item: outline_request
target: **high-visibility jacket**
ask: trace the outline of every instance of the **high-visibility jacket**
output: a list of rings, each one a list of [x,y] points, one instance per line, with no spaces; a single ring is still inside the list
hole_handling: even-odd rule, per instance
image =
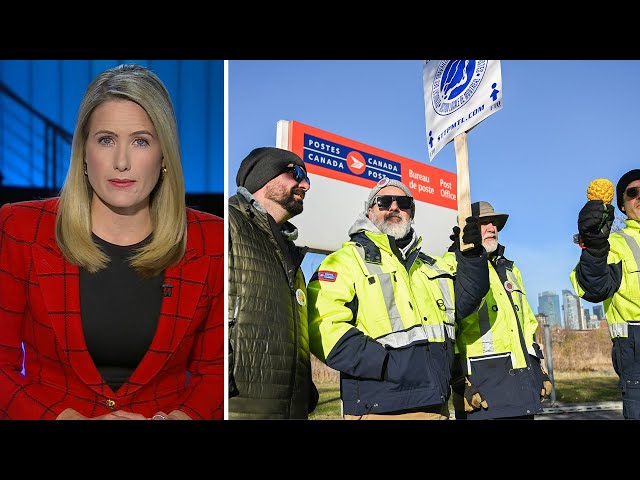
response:
[[[477,311],[457,322],[456,345],[456,374],[467,376],[488,403],[488,409],[480,409],[469,414],[456,411],[456,418],[480,419],[530,415],[542,411],[541,403],[542,373],[540,363],[543,353],[534,338],[538,323],[527,299],[521,273],[514,262],[504,257],[504,246],[500,245],[489,261],[490,289]]]
[[[363,231],[323,260],[308,284],[309,308],[309,334],[311,351],[329,366],[341,372],[341,392],[344,414],[359,415],[397,411],[444,403],[449,399],[454,336],[454,269],[440,257],[427,256],[419,251],[420,238],[406,256],[407,262],[401,262],[386,234]]]
[[[578,264],[570,274],[570,279],[576,294],[588,301],[595,303],[603,302],[610,335],[613,338],[621,337],[625,338],[629,336],[629,327],[636,323],[640,322],[640,222],[629,219],[625,221],[626,227],[619,231],[612,233],[609,237],[610,250],[606,259],[593,257],[584,249]]]
[[[619,387],[623,393],[623,417],[631,419],[640,419],[640,349],[638,345],[640,341],[640,224],[637,220],[627,219],[625,228],[609,235],[610,250],[607,257],[594,257],[586,249],[582,251],[579,262],[570,274],[570,280],[577,295],[592,303],[603,302],[610,335],[612,339],[612,361],[614,369],[620,378]]]

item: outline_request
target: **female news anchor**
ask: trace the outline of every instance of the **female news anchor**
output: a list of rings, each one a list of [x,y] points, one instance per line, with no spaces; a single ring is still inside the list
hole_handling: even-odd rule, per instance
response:
[[[3,205],[0,209],[0,419],[92,419],[96,420],[189,419],[223,419],[223,221],[217,216],[187,208],[175,115],[171,99],[162,81],[149,69],[136,65],[121,65],[99,74],[88,87],[81,104],[73,138],[70,166],[59,197]]]

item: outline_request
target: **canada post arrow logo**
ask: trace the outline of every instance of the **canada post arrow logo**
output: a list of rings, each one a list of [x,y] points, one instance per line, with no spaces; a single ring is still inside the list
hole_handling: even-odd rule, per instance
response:
[[[353,174],[358,175],[362,174],[362,173],[366,167],[366,163],[364,157],[360,152],[356,151],[351,151],[347,156],[347,165],[349,169]]]

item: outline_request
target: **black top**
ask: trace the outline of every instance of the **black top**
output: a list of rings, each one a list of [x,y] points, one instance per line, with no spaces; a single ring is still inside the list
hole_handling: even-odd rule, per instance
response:
[[[142,279],[129,264],[127,259],[134,254],[136,249],[148,243],[151,239],[151,235],[141,242],[127,246],[112,245],[93,234],[93,240],[107,255],[111,260],[107,268],[93,274],[89,273],[84,269],[80,268],[80,304],[83,329],[88,350],[98,370],[114,392],[127,381],[149,348],[158,323],[162,302],[163,272],[150,279]]]

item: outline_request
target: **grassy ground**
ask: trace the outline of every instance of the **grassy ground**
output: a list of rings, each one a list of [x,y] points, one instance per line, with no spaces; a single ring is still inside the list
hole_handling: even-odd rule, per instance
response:
[[[559,402],[574,403],[593,402],[616,401],[621,401],[621,393],[617,386],[619,378],[614,374],[576,373],[561,373],[559,372],[554,374],[556,394],[556,400]]]
[[[556,395],[556,401],[567,403],[599,402],[606,401],[621,401],[621,395],[617,387],[618,377],[614,374],[572,373],[562,373],[558,372],[554,375]],[[340,419],[340,398],[339,385],[335,383],[320,383],[316,385],[320,394],[318,405],[315,410],[309,417],[313,420]]]

